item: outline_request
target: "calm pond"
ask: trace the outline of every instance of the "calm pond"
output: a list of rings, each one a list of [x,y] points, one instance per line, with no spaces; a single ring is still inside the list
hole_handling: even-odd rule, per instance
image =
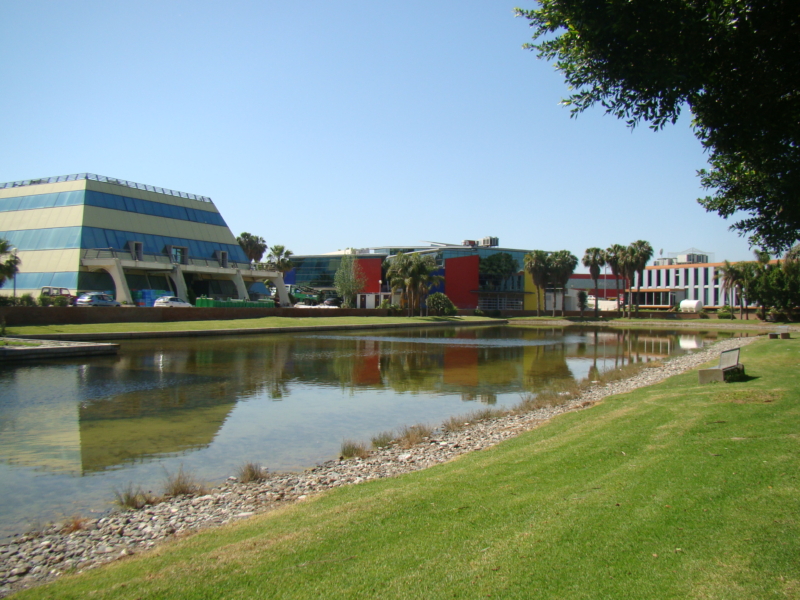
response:
[[[109,510],[114,492],[130,483],[160,492],[165,474],[183,467],[209,483],[220,482],[245,462],[255,461],[274,471],[302,469],[337,456],[343,438],[367,441],[376,433],[420,422],[436,425],[452,415],[467,413],[484,403],[509,408],[553,379],[585,379],[595,367],[602,372],[632,361],[647,361],[701,348],[704,344],[739,333],[572,328],[564,329],[497,326],[361,332],[123,341],[119,356],[47,361],[37,365],[0,366],[0,537],[77,514],[88,516]]]

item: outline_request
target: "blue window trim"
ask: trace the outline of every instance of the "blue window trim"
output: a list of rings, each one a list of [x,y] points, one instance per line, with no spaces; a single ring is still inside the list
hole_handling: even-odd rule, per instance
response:
[[[162,217],[211,225],[228,227],[220,213],[128,197],[89,190],[77,190],[67,192],[57,192],[30,196],[7,198],[0,199],[0,212],[53,208],[67,206],[84,205]]]

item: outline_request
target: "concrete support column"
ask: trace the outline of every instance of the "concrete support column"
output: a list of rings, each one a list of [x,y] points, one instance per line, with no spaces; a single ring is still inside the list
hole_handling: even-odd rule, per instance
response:
[[[237,289],[237,292],[239,299],[249,300],[249,295],[246,286],[241,273],[238,270],[232,279]]]
[[[173,270],[167,274],[173,283],[179,297],[185,301],[187,301],[187,289],[184,275],[180,264],[175,264]]]
[[[109,265],[104,267],[111,276],[114,282],[116,290],[116,300],[122,303],[123,302],[131,303],[133,302],[131,293],[124,274],[124,271],[118,258],[114,258],[112,263]]]
[[[275,276],[268,277],[275,287],[279,298],[281,307],[288,307],[292,306],[283,278],[282,273],[279,273]]]

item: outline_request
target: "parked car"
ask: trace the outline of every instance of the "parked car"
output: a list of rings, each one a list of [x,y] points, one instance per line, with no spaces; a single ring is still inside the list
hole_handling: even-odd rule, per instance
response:
[[[178,297],[162,296],[155,300],[154,305],[156,307],[193,307],[191,304],[185,301]]]
[[[339,298],[333,297],[332,298],[328,298],[324,300],[324,305],[334,307],[340,307],[342,302],[343,301]]]
[[[122,305],[109,295],[99,292],[90,292],[82,295],[78,298],[75,304],[77,306],[107,306],[118,307]]]
[[[66,298],[68,306],[73,306],[78,297],[73,295],[69,292],[69,289],[65,288],[51,287],[47,286],[41,288],[40,296],[45,296],[53,298],[60,297]]]

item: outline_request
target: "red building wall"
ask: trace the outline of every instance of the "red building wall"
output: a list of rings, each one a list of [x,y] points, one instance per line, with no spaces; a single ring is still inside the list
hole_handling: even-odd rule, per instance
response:
[[[381,269],[383,258],[379,257],[373,258],[366,258],[358,257],[356,263],[366,277],[367,283],[362,293],[380,293],[379,282],[381,279],[382,271]]]
[[[478,294],[473,292],[479,288],[479,259],[477,255],[468,256],[445,259],[445,293],[458,309],[473,309],[478,307]]]

